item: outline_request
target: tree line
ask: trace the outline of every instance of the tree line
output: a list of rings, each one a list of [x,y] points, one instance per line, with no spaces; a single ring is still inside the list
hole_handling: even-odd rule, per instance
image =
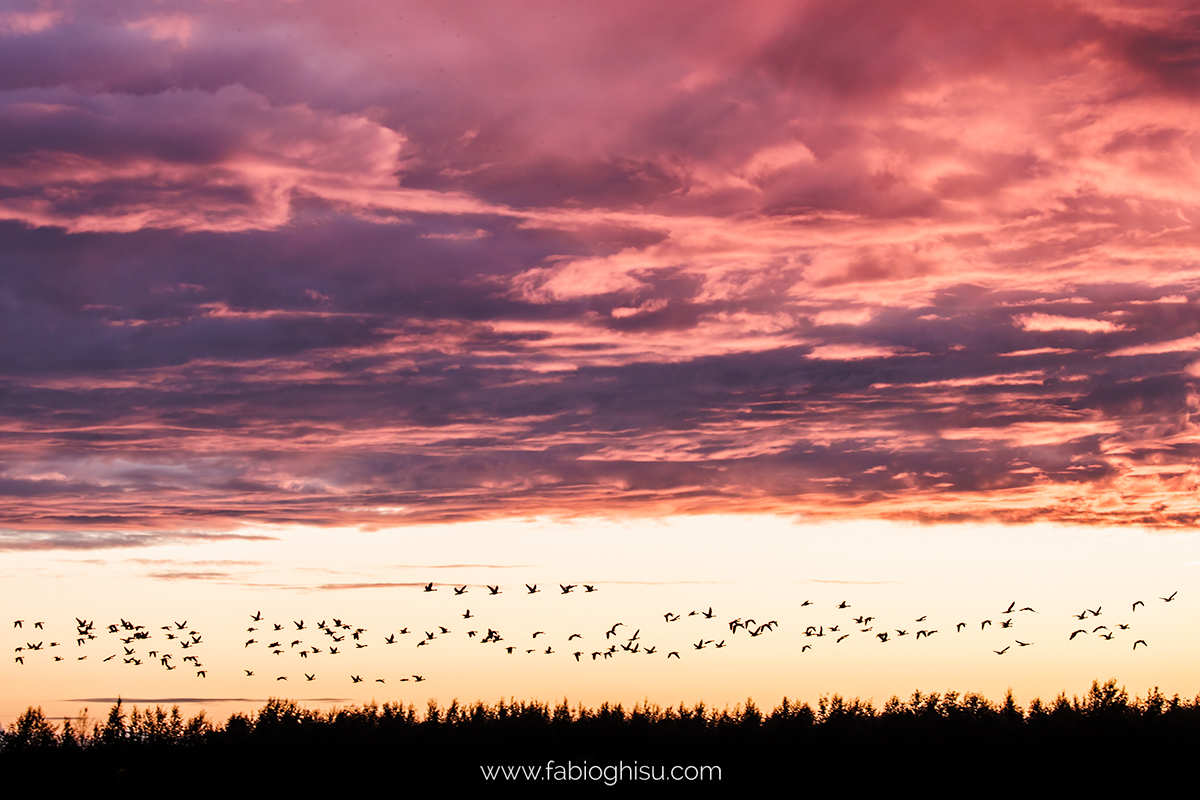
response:
[[[478,779],[478,763],[567,763],[718,763],[729,780],[752,784],[800,765],[806,783],[832,786],[843,779],[880,787],[920,766],[927,778],[966,781],[996,762],[1034,770],[1039,785],[1106,788],[1144,785],[1150,777],[1135,764],[1186,764],[1200,741],[1200,698],[1167,697],[1154,688],[1143,697],[1133,697],[1114,679],[1094,682],[1086,695],[1018,706],[1010,692],[998,703],[976,693],[914,693],[907,700],[895,696],[881,706],[856,698],[824,695],[814,704],[784,700],[768,712],[749,699],[735,708],[640,703],[630,708],[607,703],[595,708],[519,700],[441,706],[432,700],[421,713],[410,703],[376,703],[323,710],[305,708],[294,700],[273,697],[258,712],[233,714],[221,724],[202,712],[187,718],[178,707],[129,707],[118,701],[103,719],[90,719],[85,712],[57,723],[35,706],[26,710],[0,734],[0,770],[30,778],[57,768],[89,773],[96,781],[119,784],[176,775],[182,770],[214,780],[234,776],[247,785],[333,786],[361,769],[392,771],[410,784],[437,786],[457,775],[467,782]]]

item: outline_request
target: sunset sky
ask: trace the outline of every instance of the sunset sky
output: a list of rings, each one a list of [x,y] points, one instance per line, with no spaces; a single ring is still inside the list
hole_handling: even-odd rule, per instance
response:
[[[718,704],[842,693],[883,700],[916,689],[1052,695],[1108,678],[1195,696],[1200,649],[1181,633],[1197,619],[1200,503],[1200,258],[1200,16],[1190,3],[1025,2],[555,3],[5,1],[0,6],[0,494],[1,645],[34,645],[33,620],[71,651],[54,663],[47,649],[0,660],[0,724],[33,703],[67,714],[117,695],[224,711],[280,694],[321,702],[529,699]],[[254,613],[282,625],[340,617],[368,629],[371,646],[331,664],[242,644]],[[153,628],[179,621],[202,630],[209,675],[101,660],[120,649],[106,627],[122,618]],[[590,659],[618,620],[660,652]],[[382,637],[440,623],[454,631],[420,649]],[[468,608],[482,633],[501,624],[515,654],[464,636]],[[909,635],[886,643],[848,620],[861,612]],[[726,624],[743,617],[780,625],[755,638]],[[847,642],[803,636],[807,626],[846,626]],[[75,617],[96,622],[100,640],[75,645]],[[1008,603],[1037,608],[999,630]],[[712,606],[715,619],[663,619]],[[940,632],[916,642],[922,614]],[[1131,625],[1107,642],[1091,629]]]

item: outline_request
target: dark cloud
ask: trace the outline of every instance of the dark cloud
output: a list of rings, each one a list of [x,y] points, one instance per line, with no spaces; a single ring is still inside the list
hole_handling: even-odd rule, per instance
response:
[[[213,572],[165,571],[148,573],[147,577],[158,580],[171,581],[188,581],[197,580],[201,581],[220,580],[225,580],[232,577],[230,573],[218,572]]]
[[[0,534],[0,550],[18,551],[73,550],[91,550],[142,547],[151,545],[196,542],[208,542],[224,539],[255,541],[266,541],[275,538],[263,535],[235,534],[191,533],[183,531],[173,531],[162,533],[128,533],[100,530],[71,531],[3,530]],[[104,528],[113,520],[80,518],[73,520],[80,527],[88,527],[89,522],[95,523]],[[72,520],[65,520],[66,524],[71,524]]]
[[[515,515],[735,511],[921,519],[1189,525],[1195,513],[1196,316],[1194,122],[1187,100],[1195,16],[1180,8],[1117,9],[1041,3],[989,7],[932,1],[898,6],[804,1],[745,12],[714,4],[684,21],[667,5],[622,3],[542,14],[477,7],[330,10],[301,1],[290,12],[225,5],[20,6],[0,20],[0,491],[1,549],[97,549],[236,532],[244,523],[381,526]],[[220,572],[183,564],[159,577],[214,579]]]

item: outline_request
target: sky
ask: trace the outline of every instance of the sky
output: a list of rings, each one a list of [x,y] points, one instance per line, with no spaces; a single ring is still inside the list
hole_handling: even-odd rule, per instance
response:
[[[392,700],[399,669],[430,673],[402,694],[421,705],[426,697],[773,703],[825,692],[877,697],[938,689],[1083,691],[1094,677],[1195,694],[1196,648],[1171,640],[1171,627],[1196,618],[1200,15],[1186,2],[0,2],[0,570],[12,619],[45,619],[70,645],[77,619],[95,622],[101,640],[51,662],[49,649],[0,666],[0,721],[29,706],[123,697],[260,701],[281,687],[276,658],[242,643],[252,616],[369,619],[372,654],[411,619],[461,620],[491,597],[511,631],[586,617],[597,642],[621,616],[642,615],[684,657],[574,660],[562,635],[535,670],[445,654],[394,669],[374,655],[342,653],[375,673],[294,697]],[[97,663],[119,618],[154,626],[204,617],[209,660],[225,665],[183,683],[174,671]],[[942,612],[937,649],[879,662],[876,632],[854,628],[855,656],[829,656],[808,678],[808,626],[846,625],[861,601],[894,631]],[[1073,614],[1103,604],[1167,627],[1118,659],[1067,646]],[[1057,637],[1054,654],[947,635],[969,612],[972,628],[1010,605],[1036,610],[1040,637]],[[716,608],[714,619],[665,622],[664,613]],[[735,618],[780,623],[752,638]],[[38,643],[2,622],[14,648]]]

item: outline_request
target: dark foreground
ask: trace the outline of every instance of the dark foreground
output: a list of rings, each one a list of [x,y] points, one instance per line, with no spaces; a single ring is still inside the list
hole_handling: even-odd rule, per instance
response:
[[[1156,691],[1135,699],[1113,680],[1094,684],[1086,696],[1018,707],[1010,697],[998,704],[974,694],[920,694],[876,708],[857,699],[823,698],[816,707],[784,701],[771,712],[762,712],[750,701],[735,710],[605,706],[595,709],[532,702],[431,706],[422,714],[403,704],[368,705],[325,712],[306,710],[290,700],[274,699],[253,715],[236,714],[220,724],[202,715],[187,719],[174,709],[114,706],[104,721],[68,720],[56,725],[32,707],[2,734],[0,765],[7,789],[67,787],[160,790],[191,796],[217,791],[337,789],[354,793],[419,789],[496,789],[506,783],[521,792],[621,793],[733,791],[750,786],[835,791],[919,787],[926,793],[992,796],[1023,789],[1081,791],[1109,795],[1121,790],[1182,785],[1200,742],[1200,699],[1166,698]]]

